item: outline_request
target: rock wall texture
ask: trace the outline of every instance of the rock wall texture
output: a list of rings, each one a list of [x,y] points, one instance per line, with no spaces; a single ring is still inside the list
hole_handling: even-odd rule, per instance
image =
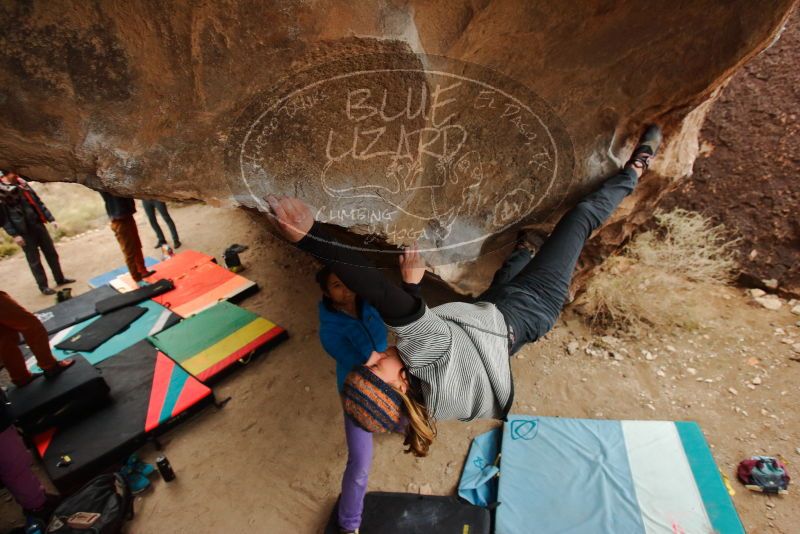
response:
[[[795,10],[778,42],[749,63],[733,77],[711,109],[701,132],[701,154],[695,164],[692,179],[681,182],[677,190],[667,195],[661,203],[667,209],[678,206],[704,213],[718,223],[723,223],[739,241],[740,263],[743,282],[761,287],[764,279],[777,279],[779,291],[800,296],[800,150],[800,35],[800,10]]]
[[[689,173],[697,151],[697,135],[710,99],[735,70],[774,39],[796,0],[764,2],[700,0],[643,4],[637,1],[584,0],[572,2],[479,0],[423,1],[250,0],[203,2],[100,2],[34,1],[0,3],[0,76],[0,166],[13,166],[36,179],[73,181],[131,196],[191,199],[263,210],[263,193],[297,194],[314,206],[320,218],[364,236],[358,246],[368,247],[373,239],[396,244],[418,240],[437,273],[461,291],[473,292],[486,282],[497,251],[521,225],[546,224],[618,166],[630,149],[633,136],[649,121],[664,123],[669,143],[654,170],[584,256],[588,266],[643,220],[669,182]]]

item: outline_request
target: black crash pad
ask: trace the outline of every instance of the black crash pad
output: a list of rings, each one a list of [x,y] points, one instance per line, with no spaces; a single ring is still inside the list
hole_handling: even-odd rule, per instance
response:
[[[132,323],[146,312],[145,307],[131,306],[117,310],[102,316],[75,334],[55,346],[56,349],[67,351],[82,351],[91,352],[115,335],[127,329]]]
[[[191,376],[172,360],[158,351],[145,339],[99,363],[98,367],[111,389],[112,401],[83,420],[64,428],[53,427],[39,434],[32,440],[47,473],[56,488],[67,494],[88,480],[124,459],[142,445],[148,437],[158,435],[213,401],[213,394],[209,388]]]
[[[120,294],[109,285],[96,288],[50,307],[36,312],[35,314],[45,327],[48,334],[53,334],[63,329],[93,317],[98,314],[95,307],[96,303]]]
[[[121,308],[127,307],[162,294],[175,288],[173,282],[167,279],[163,279],[151,284],[143,286],[135,290],[124,293],[119,293],[103,300],[97,302],[95,306],[96,311],[101,314],[106,314]]]
[[[486,509],[462,502],[457,497],[447,496],[435,496],[404,493],[380,492],[368,492],[365,497],[360,534],[490,534],[490,512]],[[337,517],[337,501],[324,534],[338,534]]]
[[[74,355],[75,363],[53,378],[38,377],[24,388],[9,387],[7,394],[9,408],[16,424],[28,437],[52,426],[66,426],[84,417],[108,403],[109,399],[109,388],[99,371],[85,360],[81,355]]]

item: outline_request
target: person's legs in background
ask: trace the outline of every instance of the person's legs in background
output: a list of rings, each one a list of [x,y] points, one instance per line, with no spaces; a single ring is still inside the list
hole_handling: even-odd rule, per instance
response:
[[[53,290],[49,290],[46,273],[42,264],[39,249],[38,236],[34,232],[30,232],[22,236],[25,241],[23,248],[28,264],[40,291],[45,294],[54,294]]]
[[[35,512],[43,508],[47,501],[47,495],[41,482],[31,470],[32,458],[30,452],[26,449],[22,440],[13,426],[9,426],[6,430],[0,432],[0,480],[17,502],[26,512]]]
[[[19,334],[22,334],[31,351],[36,358],[38,365],[46,372],[54,372],[60,365],[69,366],[73,360],[66,360],[60,364],[52,354],[46,330],[39,320],[35,316],[12,299],[7,293],[0,291],[0,355],[13,383],[18,386],[23,386],[33,378],[25,363],[24,356],[18,347]]]
[[[363,505],[367,487],[373,452],[373,435],[360,427],[346,415],[344,417],[345,435],[348,448],[348,458],[342,481],[342,489],[338,507],[338,520],[340,529],[346,532],[355,531],[360,525],[363,512]]]
[[[156,201],[155,206],[159,213],[166,223],[170,231],[173,240],[173,244],[174,248],[179,248],[181,244],[176,226],[168,211],[167,204],[161,201]]]
[[[158,248],[166,243],[165,237],[161,228],[157,220],[155,211],[158,203],[158,201],[145,199],[141,202],[150,225],[157,237],[157,243],[154,248]]]
[[[44,225],[37,225],[34,231],[37,235],[39,246],[49,266],[57,285],[74,282],[74,280],[67,279],[63,274],[58,254],[53,241],[47,229]]]
[[[124,256],[127,267],[134,281],[138,282],[150,274],[145,265],[144,258],[136,224],[133,216],[130,215],[123,218],[111,220],[111,225]]]

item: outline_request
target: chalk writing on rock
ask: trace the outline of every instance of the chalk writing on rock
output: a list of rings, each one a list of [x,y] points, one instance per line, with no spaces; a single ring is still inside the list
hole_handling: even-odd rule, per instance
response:
[[[439,57],[379,55],[330,63],[295,75],[255,98],[238,120],[231,140],[231,190],[240,203],[266,211],[264,195],[302,192],[304,200],[313,206],[318,220],[350,228],[365,236],[361,244],[370,249],[375,236],[397,245],[415,242],[426,253],[449,251],[441,259],[469,259],[488,250],[486,244],[495,235],[557,206],[572,177],[572,145],[558,117],[529,89],[487,68]]]

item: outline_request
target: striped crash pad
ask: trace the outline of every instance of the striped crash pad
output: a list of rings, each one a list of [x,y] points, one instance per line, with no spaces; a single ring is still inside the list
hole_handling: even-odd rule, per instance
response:
[[[122,266],[94,277],[88,281],[88,285],[93,288],[97,288],[106,285],[110,283],[121,275],[128,273],[128,270],[126,266]],[[144,258],[145,264],[148,268],[152,268],[160,262],[155,258],[148,256]]]
[[[189,318],[170,328],[150,337],[150,341],[163,352],[176,361],[192,375],[205,382],[232,366],[242,358],[270,347],[286,339],[287,333],[283,328],[249,311],[228,302],[223,301],[200,313]]]
[[[243,297],[257,290],[257,284],[214,263],[212,257],[191,251],[186,251],[161,263],[155,274],[147,278],[147,282],[154,283],[159,280],[170,279],[174,285],[174,289],[151,299],[183,317],[188,317],[209,308],[218,302]],[[137,287],[128,274],[114,282],[120,291],[129,291]]]
[[[210,262],[195,267],[183,275],[172,279],[176,288],[152,299],[183,317],[188,317],[209,308],[218,302],[246,295],[257,289],[257,285],[253,282],[222,267],[215,263]]]
[[[130,324],[127,328],[109,339],[91,352],[80,352],[91,364],[95,365],[148,337],[179,322],[180,317],[157,303],[147,300],[136,305],[146,310],[144,314]],[[56,345],[76,334],[101,317],[97,316],[60,331],[50,338],[50,344],[54,355],[58,361],[69,357],[74,353],[54,348]],[[26,359],[29,369],[35,372],[40,371],[30,351],[25,346]]]
[[[684,534],[743,534],[744,530],[700,427],[694,422],[592,420],[510,415],[502,428],[500,468],[497,491],[496,534],[516,534],[520,532],[606,532]],[[480,451],[473,447],[465,465],[465,474],[473,467],[494,465],[496,458],[479,458]]]
[[[121,461],[143,444],[148,436],[157,435],[182,419],[187,415],[211,402],[214,398],[210,389],[192,377],[173,361],[143,340],[104,361],[97,366],[110,389],[113,401],[80,421],[62,428],[52,428],[36,436],[33,441],[48,474],[58,489],[65,493],[103,471],[114,463]],[[69,457],[69,465],[63,465],[64,454]]]
[[[194,250],[187,249],[151,267],[155,273],[144,280],[151,283],[161,279],[175,279],[185,274],[195,267],[214,261],[214,257]],[[139,288],[138,284],[134,281],[126,269],[124,269],[109,283],[120,292],[126,292]]]

